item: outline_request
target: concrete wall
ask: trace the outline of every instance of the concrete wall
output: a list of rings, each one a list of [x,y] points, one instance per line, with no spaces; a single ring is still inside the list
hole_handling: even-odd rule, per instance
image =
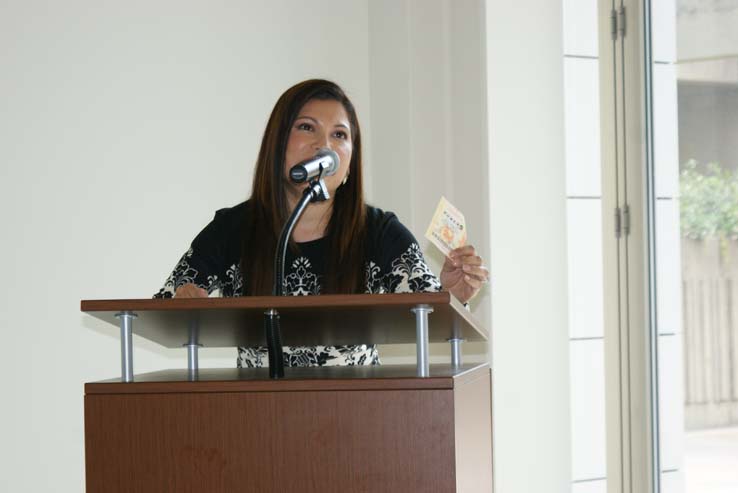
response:
[[[738,81],[731,84],[719,83],[679,81],[678,85],[679,139],[679,163],[682,167],[689,159],[694,159],[703,164],[717,162],[725,169],[734,169],[738,167],[738,141],[735,137],[738,133]]]

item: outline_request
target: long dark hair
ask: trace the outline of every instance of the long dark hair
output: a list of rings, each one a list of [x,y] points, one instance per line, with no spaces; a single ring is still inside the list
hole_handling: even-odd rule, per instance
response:
[[[285,189],[284,166],[288,138],[295,120],[303,106],[311,100],[335,100],[342,104],[349,118],[353,147],[348,181],[336,189],[333,199],[332,215],[326,230],[327,246],[330,253],[325,259],[326,269],[322,293],[356,293],[364,291],[364,241],[366,234],[366,208],[363,196],[361,137],[359,124],[354,106],[341,88],[333,82],[320,79],[311,79],[296,84],[281,95],[272,111],[263,136],[254,174],[252,192],[249,202],[241,266],[245,280],[244,295],[267,295],[272,293],[274,253],[280,232],[289,215]]]

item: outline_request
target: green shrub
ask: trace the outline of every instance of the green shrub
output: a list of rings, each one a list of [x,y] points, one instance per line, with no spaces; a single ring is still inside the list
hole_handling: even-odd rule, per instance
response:
[[[681,231],[683,236],[693,239],[702,239],[708,237],[717,237],[723,240],[738,238],[738,172],[721,168],[718,163],[709,163],[705,166],[701,166],[694,160],[689,160],[680,174],[680,199]]]

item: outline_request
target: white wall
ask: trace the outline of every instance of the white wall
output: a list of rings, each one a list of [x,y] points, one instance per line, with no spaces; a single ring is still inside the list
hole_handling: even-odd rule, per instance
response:
[[[371,112],[373,121],[382,123],[374,126],[371,144],[377,158],[371,164],[374,183],[371,199],[382,207],[396,212],[400,218],[415,234],[433,270],[440,273],[444,256],[423,237],[440,197],[444,196],[464,213],[469,233],[469,240],[485,260],[489,261],[489,220],[486,97],[484,2],[479,0],[374,0],[369,3]],[[473,312],[486,327],[490,326],[490,289],[486,285],[471,304]],[[383,362],[390,363],[414,361],[415,349],[411,345],[381,348]],[[467,343],[462,346],[465,361],[486,361],[488,343]],[[449,361],[449,344],[431,344],[431,361]]]
[[[572,492],[604,493],[606,489],[605,403],[602,230],[599,88],[598,6],[595,0],[564,0],[564,73],[567,197],[569,326],[571,427],[571,470]]]
[[[84,481],[83,416],[83,382],[120,375],[117,332],[79,314],[79,299],[145,297],[154,294],[191,240],[217,208],[233,205],[247,197],[259,141],[268,115],[279,94],[296,81],[315,76],[334,78],[353,96],[365,130],[370,138],[367,6],[365,1],[272,2],[92,1],[43,2],[39,0],[0,2],[0,166],[0,204],[3,232],[0,253],[6,264],[0,297],[0,324],[4,349],[0,362],[4,383],[0,422],[0,491],[79,492]],[[137,372],[185,365],[184,351],[166,350],[137,338],[134,357]],[[202,366],[234,366],[234,350],[202,351]]]
[[[487,52],[490,168],[491,234],[491,266],[493,275],[492,350],[493,372],[494,468],[496,492],[568,492],[570,487],[569,378],[569,339],[567,322],[566,173],[564,158],[563,53],[562,3],[545,0],[533,0],[524,2],[487,2]]]

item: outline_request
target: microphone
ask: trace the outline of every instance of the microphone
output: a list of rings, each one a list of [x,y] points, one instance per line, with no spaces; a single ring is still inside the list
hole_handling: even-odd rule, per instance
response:
[[[327,148],[321,148],[314,157],[305,160],[297,164],[290,169],[290,177],[294,183],[303,183],[317,176],[327,176],[335,174],[339,166],[339,158],[336,152]]]
[[[335,174],[339,166],[339,157],[335,152],[327,148],[321,148],[314,157],[303,161],[294,166],[290,170],[290,178],[298,184],[312,179],[303,191],[302,197],[292,212],[282,229],[274,259],[274,275],[273,294],[278,297],[283,295],[284,266],[289,240],[295,225],[310,202],[327,201],[330,197],[322,177]],[[264,311],[264,324],[268,351],[270,379],[284,378],[284,364],[283,360],[279,314],[275,308]]]

